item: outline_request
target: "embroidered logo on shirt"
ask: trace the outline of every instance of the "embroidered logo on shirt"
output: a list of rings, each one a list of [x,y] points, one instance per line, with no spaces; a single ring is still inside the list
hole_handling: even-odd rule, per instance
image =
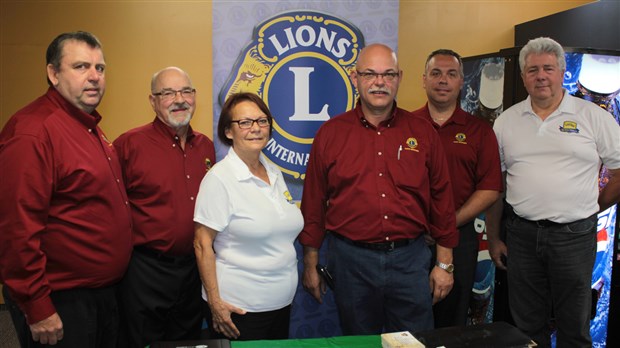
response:
[[[404,148],[404,150],[419,152],[418,148],[417,150],[418,144],[418,142],[416,138],[411,137],[406,140],[406,142],[407,148]]]
[[[293,198],[289,191],[288,190],[284,192],[284,195],[289,204],[295,204],[295,201],[294,203]]]
[[[207,171],[211,169],[212,165],[212,161],[208,158],[206,158],[205,161],[206,169]]]
[[[579,129],[577,127],[577,123],[573,121],[564,121],[563,125],[558,127],[561,132],[570,133],[579,133]]]
[[[455,136],[455,140],[453,143],[463,144],[467,144],[466,138],[467,138],[465,134],[463,133],[457,133]]]

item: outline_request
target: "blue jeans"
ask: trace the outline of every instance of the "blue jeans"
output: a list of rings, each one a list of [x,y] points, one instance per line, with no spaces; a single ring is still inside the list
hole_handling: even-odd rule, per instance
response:
[[[557,347],[591,347],[590,325],[591,297],[591,277],[596,254],[596,234],[597,222],[596,215],[589,218],[566,224],[560,224],[540,227],[535,223],[520,218],[511,212],[508,216],[506,224],[507,233],[509,301],[512,315],[517,326],[537,342],[539,347],[550,347],[550,331],[549,322],[553,311],[557,328]]]
[[[409,244],[390,251],[377,251],[358,247],[337,238],[329,237],[328,265],[335,282],[334,294],[339,313],[341,327],[344,335],[364,335],[379,334],[383,332],[414,331],[433,329],[432,295],[430,291],[428,270],[430,263],[431,253],[423,238],[418,238]]]

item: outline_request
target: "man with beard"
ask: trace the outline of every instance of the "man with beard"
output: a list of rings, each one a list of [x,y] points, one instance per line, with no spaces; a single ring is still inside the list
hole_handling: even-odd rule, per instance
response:
[[[125,272],[131,253],[131,220],[117,155],[112,145],[98,126],[101,116],[96,110],[105,92],[105,63],[101,43],[92,33],[80,31],[60,34],[49,44],[46,55],[48,88],[47,92],[11,117],[0,134],[0,282],[4,284],[4,294],[22,347],[56,345],[60,347],[115,347],[118,330],[118,312],[116,298],[116,285]]]
[[[195,90],[187,73],[177,67],[168,67],[153,75],[149,99],[157,118],[153,122],[126,132],[113,142],[119,154],[134,223],[134,249],[128,270],[121,284],[119,299],[121,306],[121,337],[118,344],[123,347],[143,347],[155,341],[166,340],[187,340],[199,338],[202,321],[201,285],[194,254],[193,244],[194,232],[193,217],[195,200],[201,180],[216,159],[213,143],[208,137],[193,130],[189,123],[195,110]]]
[[[306,223],[298,239],[304,247],[303,285],[319,303],[326,287],[317,272],[318,248],[329,233],[328,266],[334,279],[334,293],[344,335],[365,335],[408,330],[412,332],[433,328],[432,303],[443,299],[451,290],[453,279],[451,272],[452,252],[458,241],[448,168],[440,138],[429,122],[397,107],[395,99],[402,76],[395,53],[386,45],[374,44],[363,48],[350,78],[360,94],[356,108],[324,122],[315,136],[307,169],[301,208]],[[432,255],[422,236],[428,233],[437,241],[437,264],[428,275]]]

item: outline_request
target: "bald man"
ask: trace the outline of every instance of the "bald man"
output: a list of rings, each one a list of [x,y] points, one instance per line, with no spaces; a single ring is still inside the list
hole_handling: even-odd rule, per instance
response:
[[[153,122],[125,133],[114,142],[120,159],[133,218],[134,248],[128,270],[121,284],[119,299],[121,306],[121,347],[143,347],[157,340],[186,340],[199,338],[202,323],[201,308],[201,285],[193,250],[193,220],[194,204],[201,180],[215,161],[215,153],[213,143],[208,137],[193,130],[189,124],[195,110],[196,91],[187,73],[177,67],[168,67],[154,74],[151,83],[150,103],[156,116]]]
[[[344,335],[364,335],[406,330],[413,331],[433,328],[432,304],[444,298],[450,292],[453,282],[452,249],[458,241],[448,168],[440,139],[429,122],[397,107],[395,98],[403,75],[394,52],[386,45],[374,44],[364,48],[350,77],[360,96],[355,108],[324,123],[315,136],[307,169],[301,209],[306,223],[298,239],[304,247],[303,285],[319,303],[326,289],[315,268],[318,262],[318,250],[326,237],[329,241],[328,268],[334,279],[334,293]],[[437,241],[437,266],[429,273],[431,254],[422,236],[428,233]]]

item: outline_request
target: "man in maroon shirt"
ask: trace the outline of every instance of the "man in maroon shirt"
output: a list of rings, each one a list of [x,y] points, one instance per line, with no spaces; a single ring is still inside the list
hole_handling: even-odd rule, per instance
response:
[[[212,142],[208,137],[193,130],[189,124],[195,110],[195,90],[187,73],[177,67],[170,67],[157,72],[152,79],[149,99],[156,116],[153,122],[126,132],[113,142],[119,154],[134,222],[134,251],[126,274],[121,284],[119,295],[121,307],[121,338],[119,342],[122,347],[142,347],[160,340],[190,340],[199,338],[202,324],[201,284],[193,249],[194,228],[193,217],[195,200],[202,178],[215,162],[215,150]]]
[[[452,249],[458,241],[448,168],[439,137],[429,122],[415,117],[396,106],[395,98],[402,75],[395,53],[385,45],[375,44],[362,49],[351,78],[359,93],[357,108],[326,121],[315,136],[307,169],[301,208],[306,223],[298,239],[304,247],[303,285],[320,303],[325,287],[315,268],[318,262],[318,249],[329,232],[328,266],[334,278],[334,292],[344,335],[357,335],[408,330],[413,331],[432,329],[432,303],[441,300],[450,292],[452,285]],[[437,265],[429,275],[431,253],[422,236],[428,233],[437,241]]]
[[[62,33],[52,41],[47,50],[47,77],[50,87],[45,94],[13,115],[0,134],[0,217],[0,280],[4,285],[4,293],[22,346],[56,345],[60,347],[115,347],[118,331],[118,314],[115,285],[125,272],[131,253],[131,226],[130,211],[116,151],[97,125],[101,118],[96,109],[105,91],[105,62],[100,42],[92,34],[85,32]]]
[[[459,246],[453,249],[454,279],[454,287],[448,296],[433,306],[435,327],[462,326],[466,325],[470,296],[474,281],[479,246],[478,237],[474,227],[474,220],[499,198],[502,187],[502,179],[497,141],[491,126],[481,119],[467,113],[460,108],[458,98],[463,82],[463,69],[461,57],[452,50],[441,49],[433,52],[428,56],[423,77],[423,84],[428,100],[427,104],[413,113],[430,121],[438,132],[446,152],[454,196],[456,215],[456,224],[460,231]]]

